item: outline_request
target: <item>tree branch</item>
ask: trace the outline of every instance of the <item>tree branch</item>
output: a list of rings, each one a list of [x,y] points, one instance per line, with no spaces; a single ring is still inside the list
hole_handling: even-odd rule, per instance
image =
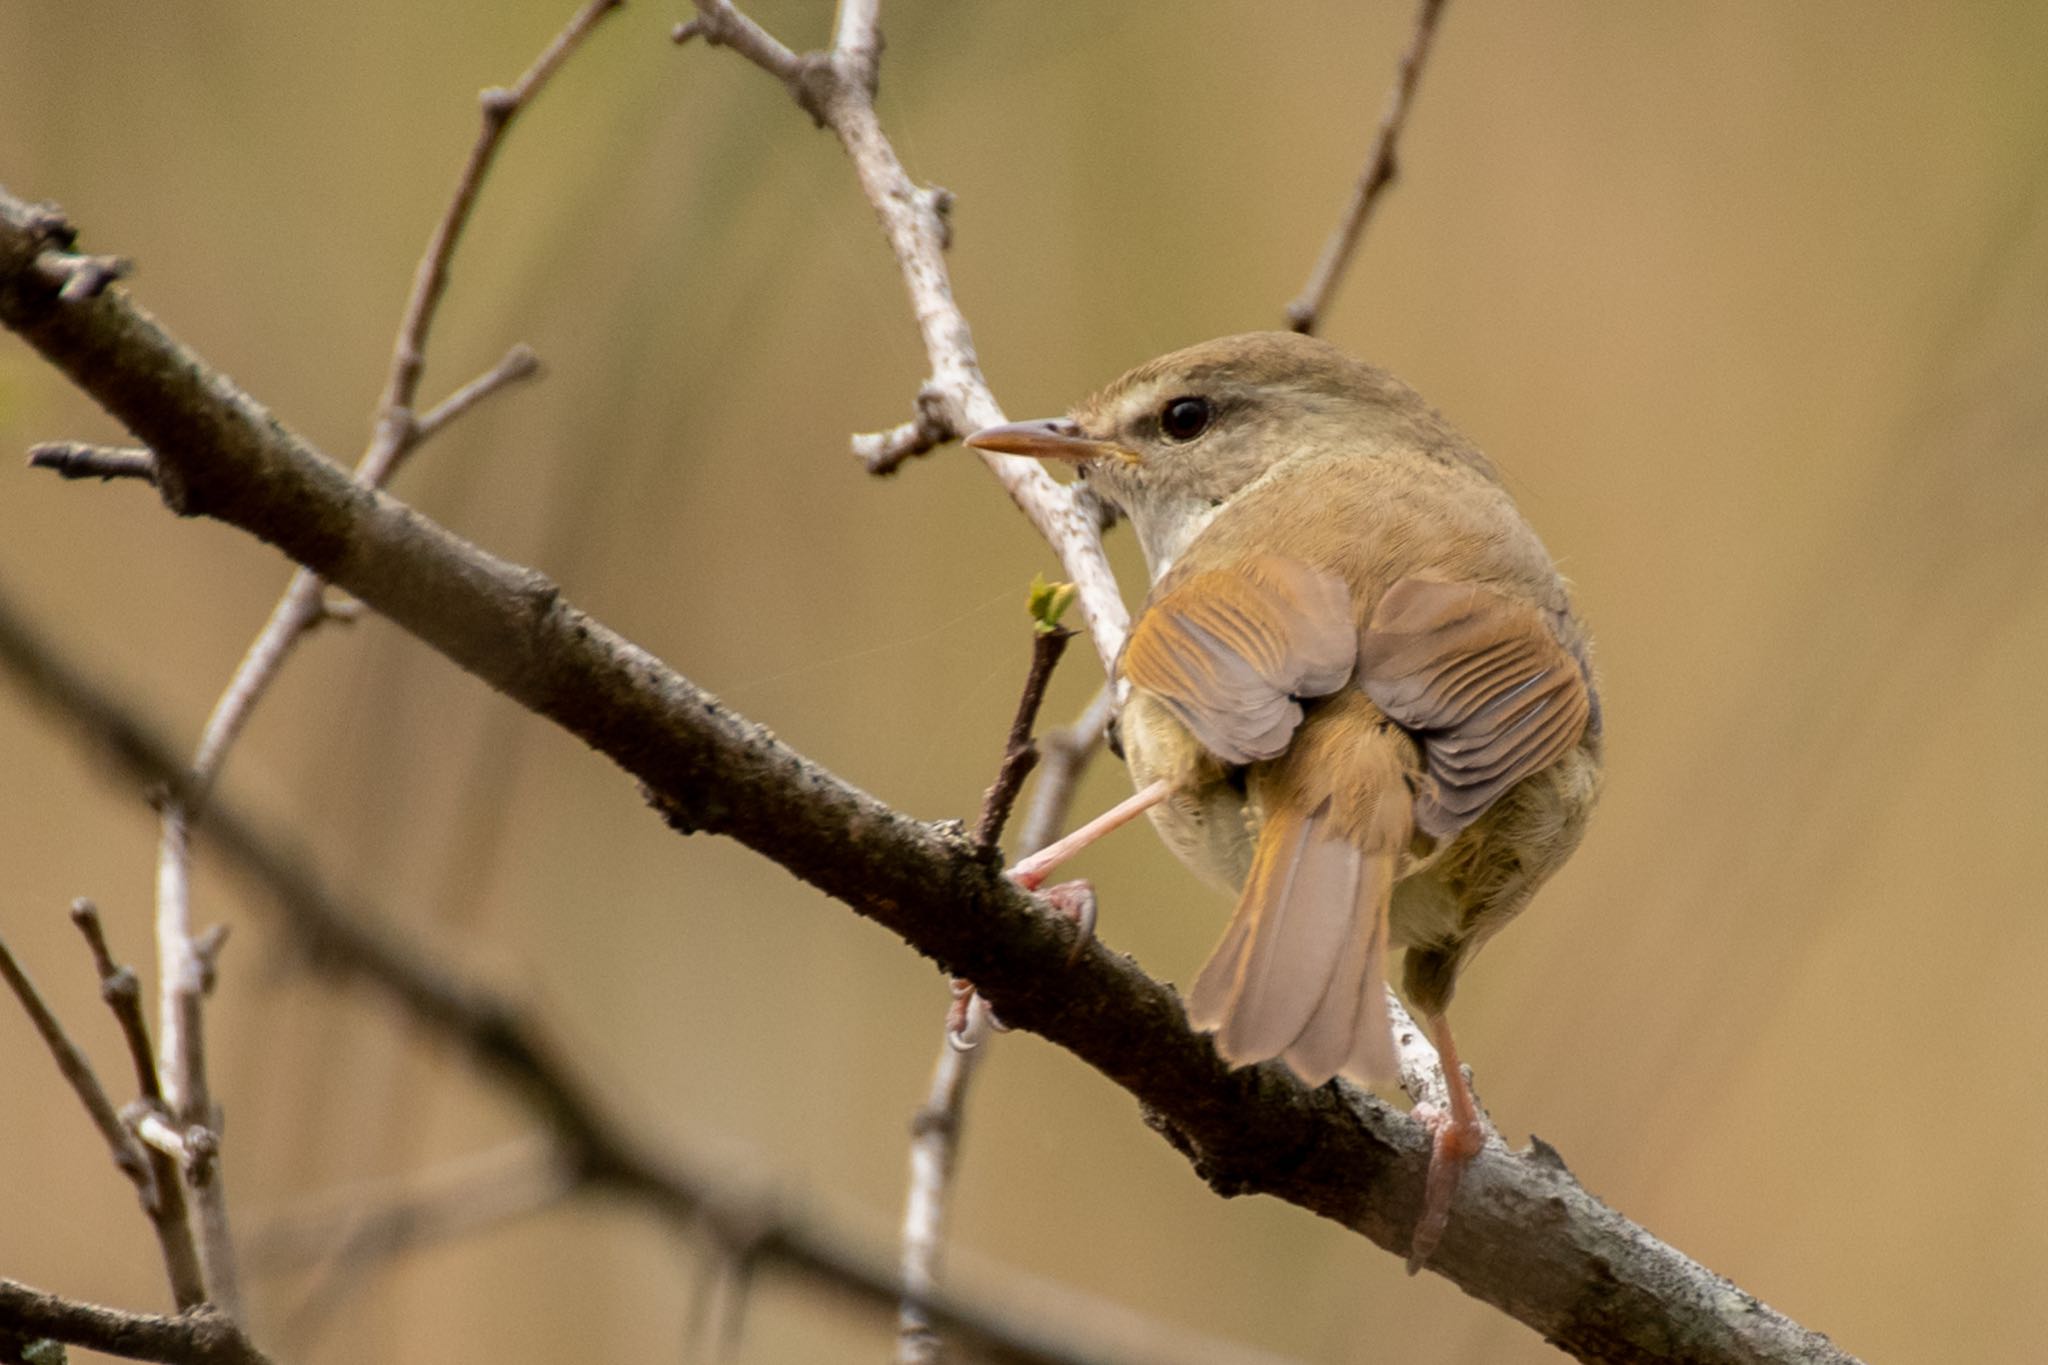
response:
[[[101,995],[115,1018],[130,1056],[140,1100],[128,1113],[157,1114],[163,1107],[163,1095],[140,998],[139,980],[131,969],[115,963],[94,903],[82,898],[74,901],[70,917],[85,939],[100,980]],[[182,1311],[206,1300],[206,1283],[189,1222],[183,1174],[175,1160],[145,1142],[141,1147],[149,1166],[151,1181],[144,1205],[159,1243],[176,1304]]]
[[[1414,1121],[1343,1084],[1308,1090],[1276,1063],[1233,1071],[1187,1023],[1177,996],[1123,957],[1093,943],[1069,966],[1073,928],[1016,887],[954,828],[913,821],[819,767],[569,603],[543,574],[493,557],[386,494],[359,485],[115,291],[72,305],[33,266],[45,246],[21,203],[0,194],[0,318],[124,423],[162,461],[160,492],[177,512],[220,519],[276,545],[508,696],[580,737],[632,774],[672,826],[734,837],[977,984],[1009,1023],[1031,1029],[1079,1056],[1139,1099],[1150,1121],[1219,1193],[1270,1193],[1342,1223],[1392,1251],[1403,1252],[1419,1207],[1428,1142]],[[1546,1148],[1526,1155],[1489,1147],[1466,1173],[1448,1235],[1429,1267],[1587,1360],[1637,1359],[1650,1343],[1697,1361],[1846,1361],[1841,1352],[1660,1242],[1586,1193]],[[496,1023],[472,1043],[485,1060],[534,1084],[535,1042],[500,1014],[463,1010]],[[420,1003],[454,1025],[462,993]],[[882,1271],[867,1282],[893,1297],[894,1278]],[[351,923],[325,928],[329,940],[360,933]]]
[[[135,478],[153,483],[155,475],[154,455],[147,450],[127,447],[112,447],[77,441],[41,442],[31,447],[28,462],[31,467],[50,469],[66,480],[95,478],[106,481],[118,478]]]
[[[154,1201],[153,1179],[142,1150],[119,1118],[90,1064],[65,1031],[4,942],[0,940],[0,979],[4,979],[47,1047],[58,1068],[108,1146],[116,1166],[137,1186],[146,1207]]]
[[[253,1346],[226,1314],[204,1304],[172,1317],[129,1313],[72,1300],[39,1291],[12,1280],[0,1279],[0,1326],[23,1335],[45,1338],[113,1355],[176,1365],[269,1365],[268,1358]]]
[[[1411,41],[1400,62],[1395,83],[1388,95],[1374,143],[1344,211],[1324,247],[1302,291],[1286,310],[1288,324],[1295,332],[1314,333],[1337,288],[1381,195],[1398,176],[1397,148],[1430,47],[1438,27],[1445,0],[1420,0]]]
[[[968,323],[954,296],[947,264],[949,192],[914,182],[883,131],[873,105],[880,46],[877,0],[842,0],[831,50],[799,56],[725,0],[697,0],[698,18],[677,29],[678,41],[700,34],[710,42],[731,47],[782,82],[805,111],[839,138],[897,260],[931,368],[917,405],[922,432],[969,432],[1006,421],[981,371]],[[1076,585],[1083,615],[1106,674],[1111,676],[1130,621],[1104,551],[1094,510],[1029,458],[975,452],[1059,557],[1065,577]],[[898,430],[855,442],[856,453],[869,462],[915,445],[922,436]]]

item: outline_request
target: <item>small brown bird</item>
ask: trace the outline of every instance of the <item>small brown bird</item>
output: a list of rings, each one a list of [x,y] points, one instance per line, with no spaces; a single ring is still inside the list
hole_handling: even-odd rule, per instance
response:
[[[1520,910],[1577,845],[1600,786],[1601,721],[1586,632],[1554,564],[1486,459],[1404,383],[1317,340],[1286,332],[1216,339],[1139,366],[1060,419],[995,426],[968,438],[981,449],[1067,462],[1133,524],[1153,586],[1118,663],[1129,690],[1118,723],[1138,795],[1072,838],[1083,843],[1146,808],[1167,845],[1195,871],[1240,893],[1235,915],[1189,994],[1190,1015],[1232,1065],[1279,1058],[1311,1085],[1341,1074],[1371,1086],[1396,1079],[1396,1057],[1385,996],[1389,940],[1407,949],[1403,986],[1443,1056],[1452,1112],[1434,1116],[1431,1171],[1409,1263],[1419,1266],[1441,1237],[1459,1174],[1484,1140],[1444,1015],[1459,974],[1476,950]],[[1066,841],[1014,870],[1032,888],[1077,844]]]

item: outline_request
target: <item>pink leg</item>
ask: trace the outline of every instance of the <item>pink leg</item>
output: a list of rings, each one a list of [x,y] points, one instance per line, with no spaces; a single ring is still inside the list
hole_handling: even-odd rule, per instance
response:
[[[1465,1167],[1483,1149],[1485,1133],[1444,1015],[1430,1015],[1425,1025],[1438,1051],[1449,1092],[1450,1114],[1435,1114],[1428,1120],[1432,1129],[1432,1152],[1426,1180],[1424,1205],[1412,1241],[1407,1266],[1410,1275],[1417,1272],[1435,1250],[1448,1225],[1453,1197]]]
[[[1010,878],[1029,892],[1038,890],[1052,870],[1098,839],[1125,824],[1164,799],[1173,789],[1172,783],[1159,779],[1128,799],[1069,834],[1022,860],[1009,870]]]

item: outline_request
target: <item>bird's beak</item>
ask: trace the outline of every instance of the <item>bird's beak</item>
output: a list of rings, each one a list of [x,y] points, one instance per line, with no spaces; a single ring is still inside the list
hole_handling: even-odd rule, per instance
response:
[[[1065,417],[1012,423],[986,428],[966,438],[966,445],[991,452],[1081,464],[1107,459],[1132,463],[1136,455],[1115,444],[1086,437],[1074,421]]]

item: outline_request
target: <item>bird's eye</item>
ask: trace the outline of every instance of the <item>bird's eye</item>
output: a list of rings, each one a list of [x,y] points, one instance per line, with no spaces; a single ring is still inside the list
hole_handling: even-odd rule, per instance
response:
[[[1170,400],[1160,412],[1161,431],[1170,439],[1179,442],[1189,441],[1200,435],[1211,421],[1211,408],[1206,399],[1193,396],[1183,396]]]

